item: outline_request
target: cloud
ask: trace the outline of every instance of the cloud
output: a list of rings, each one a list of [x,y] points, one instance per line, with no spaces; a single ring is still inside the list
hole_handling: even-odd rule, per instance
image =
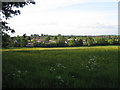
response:
[[[72,35],[79,34],[105,34],[110,33],[108,34],[113,34],[117,33],[117,23],[118,25],[117,18],[117,13],[111,13],[114,11],[109,12],[89,11],[90,10],[82,11],[73,11],[75,10],[69,11],[71,10],[67,11],[62,10],[64,11],[51,10],[54,8],[61,7],[65,7],[70,5],[88,2],[114,2],[117,0],[36,0],[38,1],[36,5],[28,6],[24,7],[26,8],[21,9],[22,14],[19,16],[13,18],[9,21],[10,23],[11,28],[13,28],[16,30],[16,34],[22,34],[26,33],[30,35],[31,34],[37,33],[40,34],[42,33],[47,34],[59,34],[57,33],[66,34],[70,34],[68,35],[74,34]]]

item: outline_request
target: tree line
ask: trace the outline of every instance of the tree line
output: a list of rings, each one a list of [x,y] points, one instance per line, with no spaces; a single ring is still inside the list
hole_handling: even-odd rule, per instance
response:
[[[23,36],[10,37],[9,35],[5,33],[2,37],[2,46],[5,47],[27,47],[28,44],[30,44],[30,47],[72,47],[87,46],[97,46],[102,45],[100,46],[105,45],[118,45],[120,44],[119,40],[119,36],[115,35],[95,36],[73,36],[75,35],[68,36],[64,36],[60,34],[56,35],[57,36],[48,35],[40,34],[42,35],[34,34],[30,36],[25,35],[27,34],[23,34]]]

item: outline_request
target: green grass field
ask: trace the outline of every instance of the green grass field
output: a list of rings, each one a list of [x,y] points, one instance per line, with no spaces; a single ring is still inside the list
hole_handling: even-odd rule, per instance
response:
[[[3,49],[2,52],[2,58],[3,82],[3,88],[117,88],[118,86],[118,46],[99,46],[95,47],[83,47],[53,48],[19,48]]]

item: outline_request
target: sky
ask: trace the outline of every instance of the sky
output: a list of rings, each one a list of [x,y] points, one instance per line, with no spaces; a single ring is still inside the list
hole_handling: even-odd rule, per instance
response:
[[[118,0],[35,0],[36,4],[34,5],[32,5],[32,4],[20,9],[21,10],[21,14],[12,18],[8,20],[9,25],[13,28],[15,29],[16,33],[12,34],[11,35],[11,36],[22,35],[25,33],[28,35],[35,34],[39,34],[40,36],[43,32],[43,34],[54,35],[62,34],[63,35],[117,35],[118,33]]]

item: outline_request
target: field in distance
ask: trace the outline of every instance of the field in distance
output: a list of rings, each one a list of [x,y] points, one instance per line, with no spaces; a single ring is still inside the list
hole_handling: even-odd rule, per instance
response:
[[[81,47],[53,48],[17,48],[3,49],[2,52],[2,62],[3,84],[3,88],[117,88],[118,86],[118,46],[97,46],[93,47]]]

